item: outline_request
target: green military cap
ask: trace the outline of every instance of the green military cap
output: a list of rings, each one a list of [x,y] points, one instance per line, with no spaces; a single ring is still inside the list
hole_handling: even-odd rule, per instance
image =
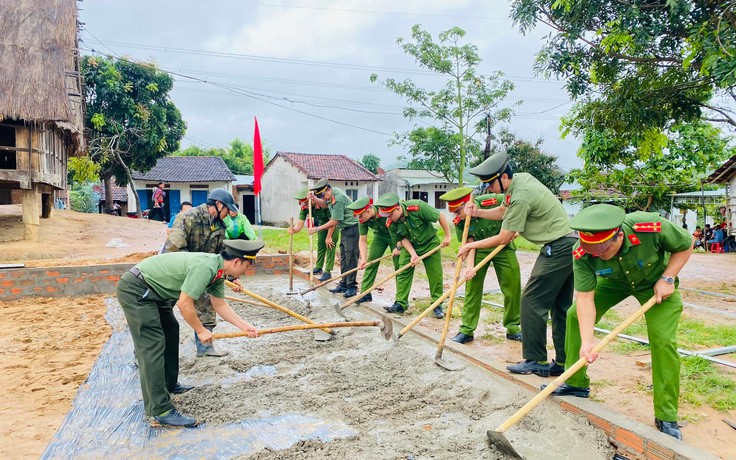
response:
[[[264,242],[260,240],[239,240],[226,240],[222,242],[225,247],[225,251],[232,256],[249,259],[255,259],[257,252],[265,246]]]
[[[448,208],[450,212],[455,212],[459,209],[461,205],[469,201],[473,189],[469,187],[459,187],[444,194],[440,196],[440,200],[447,201],[448,203]]]
[[[581,247],[587,252],[591,254],[601,254],[611,245],[623,222],[626,214],[624,210],[620,207],[608,204],[596,204],[588,207],[582,210],[573,217],[570,222],[570,227],[579,231]]]
[[[399,196],[395,193],[386,193],[381,195],[376,202],[376,206],[380,208],[392,208],[396,206],[400,201]]]
[[[481,163],[469,170],[470,173],[480,178],[482,182],[489,182],[499,177],[505,170],[508,165],[508,155],[504,152],[500,152],[492,155]]]
[[[302,187],[304,188],[299,189],[294,196],[294,198],[300,201],[308,199],[307,198],[308,193],[309,189],[306,187]]]
[[[319,196],[324,193],[325,189],[329,186],[329,182],[327,178],[322,178],[324,179],[321,179],[313,185],[310,189],[315,195]]]
[[[352,203],[347,206],[347,208],[354,211],[361,210],[362,210],[372,203],[372,202],[371,198],[366,196],[367,197],[362,197],[358,199]]]

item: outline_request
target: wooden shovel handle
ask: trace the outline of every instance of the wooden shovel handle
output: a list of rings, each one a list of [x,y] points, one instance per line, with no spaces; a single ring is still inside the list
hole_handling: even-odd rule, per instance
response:
[[[257,300],[270,307],[280,311],[309,324],[316,324],[316,322],[309,319],[287,308],[277,304],[267,299],[244,288],[241,288],[241,292]],[[233,288],[238,286],[231,282],[226,279],[225,282],[226,285]],[[332,332],[327,329],[325,329],[325,332]]]
[[[445,316],[445,320],[443,328],[436,352],[435,359],[441,359],[442,354],[446,338],[449,330],[456,292],[458,286],[458,282],[463,260],[459,253],[456,259],[455,270],[449,297],[450,298],[447,310]],[[464,222],[464,226],[461,241],[461,245],[465,245],[467,241],[470,225],[471,214],[466,214]],[[470,198],[470,202],[473,203],[473,197],[471,193]]]
[[[378,282],[374,283],[371,287],[345,302],[339,307],[343,310],[354,303],[365,295],[371,292],[375,289],[379,287],[383,284],[396,276],[400,273],[408,269],[412,265],[409,263],[395,271],[383,279]],[[441,243],[439,245],[426,253],[419,258],[420,261],[428,257],[442,248]]]
[[[308,192],[308,219],[307,230],[309,234],[309,247],[310,253],[309,264],[309,270],[310,284],[313,283],[314,277],[313,243],[313,235],[309,231],[309,230],[313,224],[312,209],[312,203],[309,197],[309,190]]]
[[[325,330],[329,328],[352,327],[358,327],[379,326],[382,321],[364,321],[360,322],[339,322],[315,324],[307,324],[287,326],[267,329],[258,329],[258,336],[269,334],[302,330],[315,329],[321,329]],[[249,332],[241,331],[242,332],[224,333],[213,334],[213,339],[219,339],[243,337],[248,337],[250,333]]]
[[[399,332],[398,337],[402,337],[405,333],[409,331],[433,310],[437,306],[448,297],[450,296],[452,290],[448,290],[419,315],[410,323]],[[475,272],[486,264],[507,245],[500,245],[487,255],[484,259],[474,266]],[[464,277],[456,282],[455,289],[461,287],[468,280]]]
[[[515,424],[548,396],[563,383],[575,373],[587,364],[586,358],[581,357],[577,362],[549,384],[537,395],[495,430],[502,433]],[[625,320],[593,347],[592,352],[596,353],[600,351],[605,347],[624,330],[637,320],[656,303],[656,296],[653,296],[634,313]]]
[[[358,271],[358,267],[350,270],[346,272],[333,277],[314,286],[308,289],[301,292],[302,295],[306,294],[330,283],[345,276],[354,272]],[[392,252],[380,258],[375,259],[367,263],[366,267],[375,263],[377,263],[390,257],[392,257]]]
[[[293,231],[294,218],[292,216],[290,220],[289,257],[289,291],[293,293],[293,262],[294,264],[293,255],[293,242],[294,238]]]

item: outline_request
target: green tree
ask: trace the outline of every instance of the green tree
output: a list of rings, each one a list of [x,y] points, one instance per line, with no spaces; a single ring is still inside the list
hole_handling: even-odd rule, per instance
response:
[[[233,174],[244,175],[249,175],[253,174],[253,150],[252,145],[246,143],[237,137],[231,142],[227,148],[216,147],[204,148],[193,145],[175,152],[173,156],[216,156],[221,157]],[[267,164],[270,158],[270,150],[266,147],[263,148],[264,165]]]
[[[380,166],[380,158],[373,154],[365,154],[359,162],[359,163],[371,172],[375,174]]]
[[[453,170],[441,170],[447,177],[454,178],[462,185],[467,153],[466,140],[476,131],[477,119],[487,113],[492,113],[492,119],[497,122],[508,120],[512,111],[507,108],[498,108],[499,104],[514,87],[510,81],[504,80],[502,72],[495,72],[488,76],[479,75],[477,70],[482,61],[475,45],[461,43],[466,33],[463,29],[456,27],[439,33],[437,43],[432,36],[419,25],[414,25],[412,29],[411,42],[399,37],[397,44],[407,54],[413,57],[419,66],[447,78],[443,89],[435,90],[421,88],[409,79],[398,81],[390,78],[380,82],[388,89],[403,97],[413,105],[403,110],[404,116],[409,119],[421,118],[434,120],[440,124],[439,131],[457,133],[458,149],[451,152],[437,152],[441,156],[457,155],[457,168]],[[394,142],[410,140],[410,134],[396,135]],[[454,162],[438,157],[437,164],[445,166]],[[378,81],[378,75],[372,74],[370,78],[372,82]]]
[[[565,175],[557,164],[557,157],[553,155],[546,153],[542,150],[543,139],[530,142],[522,139],[518,139],[513,132],[506,130],[501,130],[498,136],[498,142],[491,151],[506,151],[509,157],[509,162],[514,172],[522,172],[529,173],[541,182],[555,194],[559,194],[559,189],[565,180]]]
[[[701,178],[728,157],[736,154],[736,148],[729,147],[730,139],[723,137],[719,129],[704,120],[690,123],[677,123],[657,138],[657,144],[633,143],[628,139],[621,139],[613,130],[587,131],[580,154],[585,166],[570,171],[570,176],[583,187],[572,194],[584,200],[610,200],[613,194],[625,208],[643,210],[668,209],[671,201],[671,194],[699,189]]]
[[[85,56],[82,60],[81,67],[84,80],[84,95],[87,109],[85,124],[88,131],[90,158],[101,166],[100,175],[105,184],[106,203],[112,203],[110,180],[113,175],[120,186],[132,182],[131,170],[148,171],[155,165],[158,159],[177,150],[186,127],[178,109],[168,96],[173,86],[173,79],[166,73],[157,69],[154,64],[133,62],[127,59],[113,59]],[[138,204],[137,194],[134,198]]]
[[[80,157],[70,157],[68,160],[68,181],[73,184],[75,183],[94,182],[99,181],[100,165],[96,163],[86,156]]]
[[[458,173],[461,161],[460,148],[460,135],[447,129],[442,129],[434,127],[420,127],[398,136],[395,142],[406,145],[408,149],[408,154],[399,156],[399,160],[406,160],[408,169],[423,169],[441,172],[449,184],[458,182]],[[464,142],[468,164],[475,164],[480,155],[480,146],[477,141],[467,137]]]

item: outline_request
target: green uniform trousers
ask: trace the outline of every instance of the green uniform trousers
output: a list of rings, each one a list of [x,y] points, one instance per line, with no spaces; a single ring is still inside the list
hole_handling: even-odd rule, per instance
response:
[[[505,247],[490,262],[479,269],[474,277],[466,283],[464,302],[462,313],[462,323],[458,331],[466,335],[473,336],[479,322],[485,276],[492,262],[502,292],[504,296],[504,309],[503,324],[509,334],[521,331],[520,324],[521,276],[516,251]],[[492,251],[476,251],[474,265],[476,265]]]
[[[323,269],[327,272],[331,272],[333,270],[334,266],[336,251],[339,244],[340,234],[340,228],[335,227],[332,239],[335,244],[332,248],[327,248],[326,241],[328,230],[324,230],[317,232],[318,237],[317,244],[317,260],[314,268]]]
[[[132,338],[138,362],[144,409],[146,416],[156,416],[174,408],[168,389],[173,389],[178,381],[179,365],[179,324],[172,311],[172,302],[162,300],[146,283],[129,272],[125,272],[121,277],[117,287],[117,298],[125,315]]]
[[[384,256],[386,249],[393,252],[393,247],[389,235],[381,233],[374,232],[371,243],[368,249],[367,263]],[[368,266],[364,272],[361,287],[361,293],[373,286],[377,275],[380,263],[376,263]],[[399,267],[399,257],[392,257],[393,266],[396,271]]]
[[[428,257],[422,260],[428,278],[432,302],[438,299],[443,295],[443,274],[441,260],[441,251],[437,251]],[[395,301],[399,304],[406,310],[408,307],[408,300],[413,280],[414,267],[410,267],[401,273],[397,275],[396,280],[397,292]],[[399,259],[399,265],[402,267],[411,263],[411,256],[406,249],[402,249]],[[415,248],[416,253],[421,256],[440,244],[438,240],[435,244],[430,244],[425,248],[420,251]]]
[[[651,348],[654,410],[656,419],[672,422],[677,421],[680,378],[680,358],[677,348],[676,334],[683,306],[679,290],[675,289],[672,295],[650,309],[645,313],[647,332]],[[630,288],[599,277],[594,296],[597,323],[609,309],[632,294],[642,305],[654,295],[653,288],[632,293]],[[566,368],[570,367],[580,358],[581,338],[576,303],[568,312],[567,321],[566,348],[567,356]],[[587,375],[587,367],[585,367],[566,380],[569,385],[586,388],[590,387],[590,380]]]
[[[523,292],[521,302],[521,327],[523,335],[522,348],[524,360],[547,361],[547,323],[550,316],[552,321],[552,335],[557,362],[562,363],[566,361],[565,348],[565,335],[567,311],[572,303],[574,286],[572,249],[578,238],[562,237],[543,246],[533,268],[532,272]]]

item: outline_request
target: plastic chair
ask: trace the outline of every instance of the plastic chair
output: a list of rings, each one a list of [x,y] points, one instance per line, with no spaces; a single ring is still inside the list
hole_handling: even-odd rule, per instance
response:
[[[724,253],[723,244],[722,242],[712,242],[714,243],[710,243],[710,252],[713,253]]]

